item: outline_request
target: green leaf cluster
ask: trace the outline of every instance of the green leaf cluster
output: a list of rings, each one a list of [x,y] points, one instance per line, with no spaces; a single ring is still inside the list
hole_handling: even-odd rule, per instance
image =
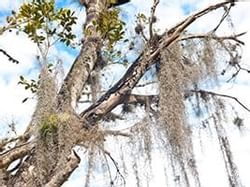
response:
[[[102,37],[104,40],[108,41],[108,44],[109,48],[112,48],[115,43],[123,38],[124,32],[124,28],[125,24],[121,19],[120,21],[119,14],[120,13],[119,9],[107,9],[109,10],[105,10],[100,13],[98,20],[94,21],[93,22],[93,23],[96,27],[97,31],[98,31],[101,33]]]
[[[58,128],[57,126],[59,122],[58,116],[56,114],[53,114],[49,115],[50,116],[44,118],[41,122],[39,131],[42,137],[47,137],[45,136],[51,135],[56,132]]]
[[[38,84],[37,81],[33,80],[34,79],[29,80],[25,79],[22,75],[21,77],[20,75],[18,84],[20,84],[24,86],[25,90],[31,90],[32,93],[36,93],[38,88]]]
[[[142,24],[149,24],[149,19],[146,15],[142,13],[138,13],[136,16],[136,22]]]
[[[69,9],[61,8],[58,10],[56,10],[55,5],[55,0],[33,0],[29,3],[24,3],[19,9],[18,13],[12,11],[12,16],[7,16],[7,21],[9,25],[15,25],[15,28],[26,33],[30,39],[39,44],[43,43],[47,38],[47,40],[52,37],[57,37],[57,41],[59,40],[69,46],[73,40],[76,36],[72,32],[72,27],[76,22],[77,17],[74,16],[74,12]]]

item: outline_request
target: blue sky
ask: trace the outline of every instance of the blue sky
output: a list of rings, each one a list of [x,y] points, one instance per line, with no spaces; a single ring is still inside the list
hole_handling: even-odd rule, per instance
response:
[[[17,128],[19,133],[23,131],[30,118],[35,105],[35,100],[32,99],[23,104],[21,101],[26,97],[34,97],[30,93],[26,91],[19,85],[17,85],[19,75],[24,75],[30,78],[37,78],[37,69],[34,61],[37,53],[36,46],[23,34],[17,36],[12,32],[0,36],[0,47],[7,51],[20,61],[19,65],[12,64],[6,57],[0,54],[0,119],[0,137],[6,134],[4,130],[7,123],[13,119],[18,124]],[[187,15],[196,10],[218,1],[214,0],[162,0],[157,10],[157,15],[159,19],[156,25],[162,31],[179,21]],[[214,149],[213,144],[209,143],[210,140],[205,138],[206,149],[203,152],[197,148],[198,160],[201,166],[203,175],[202,175],[207,187],[214,186],[225,186],[225,180],[220,179],[224,171],[221,167],[216,171],[213,169],[222,163],[218,159],[218,154]],[[243,182],[248,186],[250,186],[249,170],[250,166],[249,155],[250,157],[250,148],[249,144],[250,128],[246,127],[245,135],[241,136],[236,132],[232,132],[233,148],[236,153],[237,162],[239,165],[240,173],[243,177]],[[215,89],[221,92],[235,96],[248,106],[250,107],[250,76],[245,73],[241,73],[238,78],[238,85],[224,84],[220,87]],[[232,12],[232,18],[235,25],[235,32],[250,31],[250,3],[239,3],[238,7],[235,7]],[[127,23],[132,24],[136,13],[145,13],[147,16],[150,12],[150,6],[152,1],[146,0],[132,0],[132,3],[122,7],[122,14]],[[203,18],[195,24],[190,30],[197,33],[208,30],[213,27],[222,12],[218,11]],[[74,28],[74,32],[80,34],[83,21],[85,17],[84,13],[84,9],[79,7],[78,3],[70,3],[74,0],[57,0],[58,7],[68,6],[72,9],[76,11],[76,15],[80,17],[78,21],[79,24]],[[71,49],[67,48],[62,45],[58,45],[52,51],[60,57],[64,61],[66,69],[73,61],[79,49]],[[0,24],[2,24],[5,16],[9,14],[12,9],[16,9],[24,0],[2,0],[0,3]],[[244,50],[243,59],[245,65],[250,67],[250,37],[249,33],[242,38],[246,43]],[[68,187],[73,186],[78,187],[84,178],[81,178],[81,173],[77,173],[68,183],[63,186]],[[250,115],[243,110],[236,104],[234,103],[235,108],[239,110],[241,115],[245,118],[246,124],[250,122]],[[156,179],[151,186],[164,186],[164,178]],[[218,33],[225,34],[232,32],[226,23]],[[152,93],[152,86],[145,90],[137,92]],[[161,164],[155,160],[155,168],[159,168]],[[125,70],[121,68],[116,76],[120,77],[120,72]],[[106,71],[112,75],[112,67]],[[194,142],[198,148],[198,142]],[[134,182],[130,182],[132,187]]]

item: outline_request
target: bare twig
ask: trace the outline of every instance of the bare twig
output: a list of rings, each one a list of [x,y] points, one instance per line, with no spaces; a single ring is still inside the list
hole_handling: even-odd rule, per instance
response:
[[[235,35],[225,36],[217,36],[213,34],[210,33],[206,34],[191,34],[183,37],[178,40],[181,41],[193,39],[204,39],[202,38],[208,39],[212,39],[220,41],[227,40],[234,40],[234,41],[243,45],[244,45],[244,42],[243,42],[236,37],[239,37],[247,33],[245,32]]]
[[[123,175],[122,175],[118,166],[118,164],[108,151],[102,149],[106,156],[107,155],[113,163],[115,167],[118,174],[119,175],[121,176],[124,182],[125,185],[125,179]],[[115,178],[114,181],[116,180]],[[116,177],[117,179],[117,176]]]
[[[148,39],[145,34],[143,30],[142,29],[141,34],[145,42],[148,42]]]
[[[138,84],[134,87],[144,87],[148,85],[156,84],[158,82],[156,81],[149,81],[151,82],[147,82],[142,84]]]
[[[236,72],[232,74],[231,78],[226,81],[226,82],[230,82],[232,80],[236,78],[236,76],[241,72],[239,71],[244,71],[248,73],[250,73],[250,69],[245,68],[240,65],[239,63],[234,63],[236,64],[231,65],[236,68]]]
[[[249,112],[250,112],[250,109],[247,107],[235,97],[229,95],[223,94],[218,93],[204,90],[191,90],[191,92],[203,94],[207,94],[220,97],[223,97],[235,100],[238,104],[242,106],[243,108]]]
[[[217,3],[219,4],[212,5],[194,14],[188,17],[184,20],[177,24],[173,27],[161,35],[163,36],[167,34],[167,35],[171,35],[173,33],[179,28],[184,25],[188,23],[191,24],[188,22],[192,21],[192,22],[196,20],[197,18],[201,17],[210,12],[217,9],[222,7],[232,2],[230,1],[224,1],[226,2]]]
[[[24,21],[14,23],[14,22],[9,23],[7,26],[0,27],[0,34],[1,36],[4,32],[9,31],[12,29],[15,29],[19,26],[23,24],[27,23],[32,19],[25,19],[27,20],[22,20]]]
[[[153,24],[154,24],[156,20],[155,16],[155,12],[158,4],[159,4],[160,0],[154,0],[153,6],[151,8],[151,14],[149,22],[149,30],[150,38],[149,36],[150,40],[153,36]]]
[[[229,15],[231,8],[231,7],[234,5],[230,4],[229,8],[225,7],[224,8],[225,11],[220,21],[216,27],[212,30],[212,33],[215,33],[220,26],[228,15]]]

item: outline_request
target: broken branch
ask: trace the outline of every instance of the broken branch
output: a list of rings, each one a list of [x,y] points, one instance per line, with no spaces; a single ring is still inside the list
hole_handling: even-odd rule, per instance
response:
[[[184,30],[191,24],[200,17],[229,3],[230,2],[222,2],[224,3],[219,3],[211,6],[187,18],[180,24],[170,29],[172,32],[165,33],[162,38],[159,45],[152,49],[146,49],[143,54],[141,54],[129,68],[123,77],[105,94],[94,104],[90,106],[90,107],[80,114],[81,117],[84,122],[88,121],[87,128],[96,125],[96,122],[118,105],[124,102],[126,97],[136,85],[140,79],[144,74],[149,67],[154,63],[154,61],[158,56],[161,50],[169,46],[176,41]]]

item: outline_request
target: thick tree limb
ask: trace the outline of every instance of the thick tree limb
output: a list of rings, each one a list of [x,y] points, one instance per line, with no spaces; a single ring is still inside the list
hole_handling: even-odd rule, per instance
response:
[[[60,187],[69,177],[78,166],[78,165],[80,162],[80,158],[76,153],[74,150],[68,159],[68,162],[66,164],[62,169],[63,170],[58,171],[44,187]]]
[[[34,143],[29,142],[24,144],[23,144],[13,148],[10,150],[6,152],[1,154],[0,157],[0,169],[5,167],[9,165],[9,164],[15,160],[25,156],[26,155],[30,153],[34,146]]]
[[[177,40],[184,30],[191,24],[200,17],[206,14],[227,4],[231,2],[222,2],[224,3],[219,3],[211,6],[195,14],[190,16],[183,21],[179,24],[171,29],[169,30],[172,32],[168,32],[163,35],[158,46],[153,49],[145,49],[144,53],[138,57],[134,63],[130,67],[122,78],[105,94],[94,104],[92,105],[80,115],[86,125],[87,122],[88,127],[96,125],[96,122],[118,105],[124,102],[126,97],[136,85],[140,79],[144,74],[149,67],[149,66],[153,64],[155,59],[157,58],[163,48],[167,47]]]
[[[106,4],[106,0],[90,0],[87,2],[83,1],[82,3],[86,6],[86,10],[87,14],[86,21],[84,28],[84,30],[92,34],[86,34],[81,51],[72,66],[68,74],[65,79],[63,84],[59,92],[58,101],[59,108],[67,107],[71,107],[75,108],[76,104],[80,97],[84,86],[91,72],[94,68],[98,57],[101,46],[101,36],[99,32],[98,32],[93,24],[93,21],[98,19],[99,13],[103,8]]]

